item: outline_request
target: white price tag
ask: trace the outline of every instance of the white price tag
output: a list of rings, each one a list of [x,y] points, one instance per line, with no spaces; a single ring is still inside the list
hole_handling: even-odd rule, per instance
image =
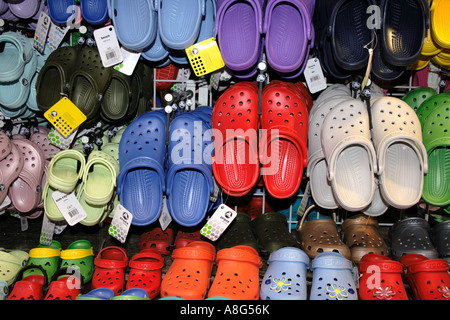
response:
[[[215,242],[231,223],[235,218],[237,214],[235,210],[232,209],[224,204],[221,204],[204,226],[202,228],[200,231],[201,235]]]
[[[163,196],[163,204],[161,213],[159,219],[160,224],[163,231],[166,229],[171,222],[172,220],[172,218],[169,212],[167,207],[166,196]]]
[[[117,239],[122,243],[125,243],[132,220],[133,216],[131,213],[120,204],[118,204],[115,211],[111,224],[107,232],[113,237]]]
[[[312,94],[323,90],[327,88],[326,80],[323,74],[319,59],[317,58],[310,58],[307,62],[304,72],[305,79],[309,90]]]
[[[123,61],[123,59],[119,43],[117,39],[116,33],[114,27],[110,25],[99,29],[94,30],[94,36],[101,59],[102,63],[105,68],[117,65]]]
[[[53,200],[54,200],[56,205],[67,222],[71,227],[87,217],[87,213],[84,210],[73,192],[68,194],[58,191],[54,191],[52,195]]]
[[[119,64],[115,66],[114,65],[114,69],[126,75],[131,76],[140,58],[141,54],[141,52],[137,52],[131,51],[123,47],[121,47],[121,52],[123,59],[123,61]]]
[[[47,36],[49,32],[50,27],[52,23],[50,18],[45,12],[41,12],[37,24],[34,36],[34,48],[43,55],[47,41]]]

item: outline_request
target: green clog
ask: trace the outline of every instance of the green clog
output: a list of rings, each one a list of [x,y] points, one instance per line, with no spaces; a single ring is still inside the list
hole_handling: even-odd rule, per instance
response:
[[[61,251],[61,268],[65,268],[74,267],[79,269],[85,283],[89,282],[92,278],[94,270],[94,257],[93,248],[91,244],[88,240],[78,240],[70,244],[66,249]]]
[[[61,253],[61,244],[59,241],[53,240],[50,246],[40,244],[34,248],[29,251],[29,258],[27,266],[38,266],[42,267],[45,271],[47,275],[47,279],[51,279],[59,267],[61,259],[60,255]],[[24,278],[30,275],[37,274],[43,274],[39,269],[30,269],[25,271],[23,275]]]
[[[29,259],[29,255],[27,252],[18,250],[10,251],[6,251],[0,250],[0,281],[6,282],[8,286],[12,284],[15,277],[22,267],[25,266]]]
[[[268,212],[259,216],[250,222],[257,239],[261,253],[269,254],[283,247],[300,247],[300,245],[297,241],[294,235],[289,232],[286,216],[278,212]]]
[[[435,89],[428,87],[420,87],[412,90],[405,94],[402,98],[403,102],[404,101],[416,112],[422,103],[424,101],[430,97],[438,94]]]
[[[416,113],[419,119],[422,129],[424,125],[424,123],[429,114],[436,108],[444,104],[449,105],[450,103],[450,95],[447,93],[440,93],[442,94],[435,95],[430,97],[421,103],[421,104],[417,110]]]
[[[436,107],[425,119],[423,127],[423,142],[427,151],[428,159],[428,172],[424,177],[424,183],[422,197],[426,202],[432,205],[442,207],[447,207],[450,203],[450,113],[450,98],[448,103],[444,103]]]

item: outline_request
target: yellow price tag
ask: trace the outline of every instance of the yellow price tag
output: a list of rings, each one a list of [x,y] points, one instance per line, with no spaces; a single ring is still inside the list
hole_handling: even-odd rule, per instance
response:
[[[195,44],[185,49],[186,53],[194,72],[196,76],[201,76],[210,73],[219,69],[225,66],[225,64],[222,57],[215,38],[210,38]]]
[[[76,105],[71,102],[67,97],[64,97],[44,113],[44,117],[65,137],[69,136],[74,130],[78,128],[80,124],[84,122],[87,118]]]

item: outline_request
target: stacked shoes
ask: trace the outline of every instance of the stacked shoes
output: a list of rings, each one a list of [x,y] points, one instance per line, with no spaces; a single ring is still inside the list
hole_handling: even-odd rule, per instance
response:
[[[304,0],[290,1],[269,0],[266,4],[263,0],[240,1],[230,0],[217,0],[217,14],[215,26],[215,32],[225,64],[236,77],[243,78],[249,78],[255,75],[257,71],[257,66],[265,52],[268,64],[275,72],[285,79],[298,77],[303,71],[309,55],[309,51],[313,44],[315,35],[312,20],[315,5],[315,1]]]
[[[214,187],[211,156],[212,148],[207,147],[212,144],[211,123],[212,107],[203,106],[187,112],[177,112],[173,119],[162,110],[150,111],[139,116],[124,130],[119,147],[119,157],[120,171],[117,181],[117,191],[122,205],[133,214],[132,224],[141,226],[150,224],[156,221],[160,215],[163,205],[163,198],[165,194],[168,211],[176,222],[183,226],[194,226],[201,222],[208,212],[216,205],[216,201],[210,200],[214,193]]]
[[[341,207],[349,211],[363,211],[371,215],[380,215],[390,206],[401,209],[409,208],[418,202],[422,195],[424,176],[428,170],[428,161],[423,143],[419,119],[414,111],[406,102],[394,97],[374,97],[371,101],[370,115],[367,107],[361,100],[351,97],[347,87],[343,85],[334,85],[323,92],[313,107],[310,114],[310,166],[307,173],[310,178],[312,194],[317,204],[329,209]]]
[[[34,113],[28,108],[27,103],[32,91],[32,82],[37,70],[38,64],[38,55],[33,47],[33,39],[21,34],[14,32],[5,32],[0,37],[0,43],[4,44],[4,49],[0,54],[1,67],[0,86],[0,110],[5,117],[14,118],[19,117],[26,118]]]
[[[5,133],[0,132],[1,139],[2,157],[0,164],[2,176],[2,184],[4,187],[1,192],[0,200],[3,204],[3,208],[17,211],[22,215],[30,219],[38,218],[43,212],[42,190],[44,189],[47,167],[49,160],[59,149],[51,145],[47,138],[49,130],[42,126],[33,129],[31,134],[28,138],[20,134],[16,134],[9,138]]]
[[[112,24],[115,28],[119,42],[127,49],[141,51],[143,58],[154,63],[159,67],[166,66],[171,62],[183,65],[189,63],[184,50],[193,44],[213,37],[214,26],[216,11],[216,0],[201,0],[185,1],[163,0],[156,1],[136,0],[126,3],[122,1],[110,0],[108,4],[108,13]],[[140,7],[139,11],[133,10],[134,7]]]

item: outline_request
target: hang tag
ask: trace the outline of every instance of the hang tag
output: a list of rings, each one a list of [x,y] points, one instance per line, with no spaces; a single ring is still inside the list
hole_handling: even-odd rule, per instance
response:
[[[68,137],[72,132],[78,128],[80,124],[84,122],[87,118],[76,105],[72,102],[66,97],[64,97],[44,113],[44,116],[50,123],[55,128],[65,137]]]
[[[196,76],[201,76],[212,72],[222,68],[225,66],[221,53],[216,42],[215,38],[210,38],[195,44],[185,49],[188,59]]]
[[[210,196],[210,202],[214,203],[218,200],[218,196],[220,191],[220,187],[215,178],[213,176],[213,180],[214,188],[213,195]]]
[[[221,204],[219,207],[210,218],[207,222],[200,230],[201,235],[213,241],[216,241],[231,223],[237,215],[236,211],[232,209],[224,204]]]
[[[123,61],[119,64],[115,66],[114,65],[114,69],[126,75],[131,76],[132,75],[141,55],[141,52],[137,52],[129,50],[123,47],[120,48],[123,59]]]
[[[132,220],[133,216],[131,213],[120,204],[118,204],[115,211],[111,224],[108,230],[109,235],[110,235],[118,240],[122,243],[125,243]]]
[[[52,242],[54,233],[55,233],[55,223],[51,222],[48,218],[46,214],[44,214],[43,217],[42,225],[41,230],[39,243],[42,245],[50,246]]]
[[[70,148],[72,144],[72,142],[75,138],[77,134],[77,130],[73,132],[67,137],[65,137],[52,127],[47,137],[51,144],[55,145],[56,146],[61,150],[65,150]]]
[[[172,221],[172,218],[168,210],[167,205],[167,201],[166,196],[163,196],[163,201],[162,210],[159,219],[160,224],[163,231],[167,228]]]
[[[310,181],[308,181],[303,195],[302,200],[299,207],[297,211],[297,216],[302,218],[308,206],[309,199],[311,194],[310,189]]]
[[[71,227],[87,217],[87,213],[84,210],[73,192],[68,194],[57,191],[52,192],[52,197],[56,205],[67,222]]]
[[[0,211],[8,207],[11,203],[11,201],[9,197],[7,195],[4,200],[1,204],[0,207]]]
[[[45,12],[41,12],[37,24],[35,31],[34,38],[34,47],[39,53],[44,54],[45,48],[47,41],[47,37],[50,29],[51,23],[52,25],[51,19]]]
[[[48,46],[51,50],[52,51],[56,50],[60,45],[65,36],[69,30],[69,26],[63,27],[61,27],[51,22],[50,28],[48,33],[46,46]]]
[[[105,68],[117,65],[123,61],[123,59],[119,43],[117,39],[116,33],[114,27],[111,25],[94,30],[94,36],[101,59],[102,63]]]
[[[308,88],[311,94],[321,91],[327,88],[327,84],[318,58],[310,58],[307,62],[304,72],[305,79],[307,83]]]

